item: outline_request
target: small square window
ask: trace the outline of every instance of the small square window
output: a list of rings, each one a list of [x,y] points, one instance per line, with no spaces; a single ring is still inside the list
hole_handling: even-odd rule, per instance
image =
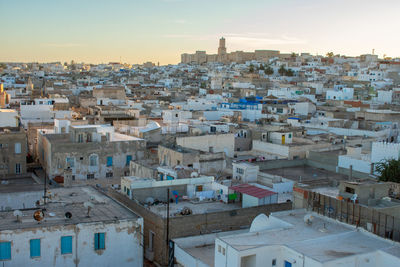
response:
[[[218,245],[218,252],[221,253],[221,245]]]
[[[272,262],[272,266],[276,266],[276,259],[273,259]]]
[[[225,255],[225,248],[222,248],[222,254]]]

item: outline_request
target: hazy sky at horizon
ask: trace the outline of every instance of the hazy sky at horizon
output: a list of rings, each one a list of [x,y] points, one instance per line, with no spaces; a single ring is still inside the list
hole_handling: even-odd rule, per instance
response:
[[[122,60],[127,63],[160,62],[160,64],[179,63],[181,53],[192,53],[198,50],[205,50],[209,53],[216,53],[220,36],[225,36],[228,52],[239,50],[250,51],[257,49],[271,49],[283,52],[308,52],[312,54],[325,54],[331,50],[335,53],[353,56],[372,52],[373,47],[378,55],[400,56],[399,14],[400,0],[256,0],[79,0],[0,0],[0,61],[37,61],[41,62],[60,61],[70,61],[98,63]]]

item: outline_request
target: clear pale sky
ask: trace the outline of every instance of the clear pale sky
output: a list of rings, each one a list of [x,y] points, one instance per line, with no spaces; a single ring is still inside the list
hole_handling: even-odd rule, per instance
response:
[[[356,55],[371,53],[374,47],[377,55],[400,56],[400,36],[399,32],[400,20],[400,0],[0,0],[0,61],[37,61],[41,62],[62,61],[71,61],[97,63],[121,60],[128,63],[142,63],[147,61],[160,62],[160,64],[176,63],[180,62],[180,54],[186,52],[192,53],[197,50],[205,50],[209,53],[217,53],[218,37],[225,36],[228,52],[239,50],[250,51],[257,49],[272,49],[284,52],[308,52],[314,54],[325,54],[332,50],[335,54]]]

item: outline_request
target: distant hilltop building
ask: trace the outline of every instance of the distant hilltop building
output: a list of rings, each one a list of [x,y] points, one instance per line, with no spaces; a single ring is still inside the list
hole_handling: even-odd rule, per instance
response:
[[[227,53],[225,38],[222,37],[219,41],[218,54],[207,54],[206,51],[197,51],[193,54],[185,53],[181,55],[181,63],[195,63],[200,64],[209,62],[213,62],[230,63],[230,62],[243,63],[247,61],[254,60],[265,62],[271,58],[280,56],[280,51],[274,50],[255,50],[254,52],[234,51],[236,52]]]

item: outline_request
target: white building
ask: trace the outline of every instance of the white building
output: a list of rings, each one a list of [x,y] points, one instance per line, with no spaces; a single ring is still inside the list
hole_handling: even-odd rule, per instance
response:
[[[300,115],[305,115],[312,114],[316,111],[316,107],[313,103],[307,102],[297,102],[299,103],[289,104],[290,107],[294,109],[294,113]]]
[[[17,111],[9,109],[0,109],[0,127],[18,127],[18,115]]]
[[[383,104],[388,104],[392,103],[392,99],[393,91],[391,90],[387,91],[383,90],[378,90],[378,95],[375,99],[376,102]]]
[[[26,192],[8,192],[8,197],[12,198],[11,211],[2,211],[0,223],[0,265],[5,266],[78,266],[86,267],[95,266],[143,266],[143,219],[112,199],[90,187],[52,188],[48,193],[47,204],[43,204],[42,191],[37,191],[36,197],[26,198]],[[40,201],[40,206],[36,205],[36,201]],[[18,207],[22,210],[12,210]],[[47,210],[42,212],[43,207]],[[35,211],[37,215],[34,220]]]
[[[400,246],[394,242],[372,235],[361,229],[312,213],[310,214],[301,209],[273,213],[268,216],[261,214],[254,219],[249,232],[245,233],[234,233],[230,235],[217,235],[215,240],[214,255],[214,266],[247,267],[270,266],[298,267],[359,266],[367,267],[378,266],[398,266],[400,262]],[[202,261],[203,265],[197,266],[208,266]],[[209,254],[202,257],[209,257]]]
[[[163,110],[162,114],[163,122],[166,123],[183,123],[188,122],[188,120],[192,118],[192,113],[193,112],[174,109],[175,110]]]
[[[22,124],[26,126],[30,122],[51,122],[55,119],[59,119],[70,118],[72,117],[72,111],[68,110],[54,110],[54,103],[64,104],[68,104],[69,100],[66,98],[60,98],[46,99],[38,98],[40,99],[35,99],[33,103],[21,103],[20,107],[20,111],[21,119]]]
[[[371,153],[362,153],[362,147],[347,147],[347,155],[340,155],[338,158],[338,167],[348,169],[352,168],[354,170],[359,172],[372,174],[376,174],[375,169],[375,164],[385,161],[385,160],[396,159],[396,160],[400,158],[400,143],[373,142],[372,145]]]
[[[354,88],[345,88],[345,87],[338,90],[328,90],[326,93],[326,99],[329,100],[352,100],[354,96]]]
[[[232,170],[233,174],[232,175],[233,179],[239,180],[244,183],[255,182],[257,181],[257,178],[259,170],[259,166],[257,165],[247,163],[243,162],[236,162],[238,163],[233,162],[232,165]]]
[[[227,157],[233,157],[234,153],[234,144],[235,134],[213,134],[211,135],[196,136],[182,137],[177,137],[176,142],[178,146],[199,150],[201,151],[215,153],[220,152],[224,152]]]

